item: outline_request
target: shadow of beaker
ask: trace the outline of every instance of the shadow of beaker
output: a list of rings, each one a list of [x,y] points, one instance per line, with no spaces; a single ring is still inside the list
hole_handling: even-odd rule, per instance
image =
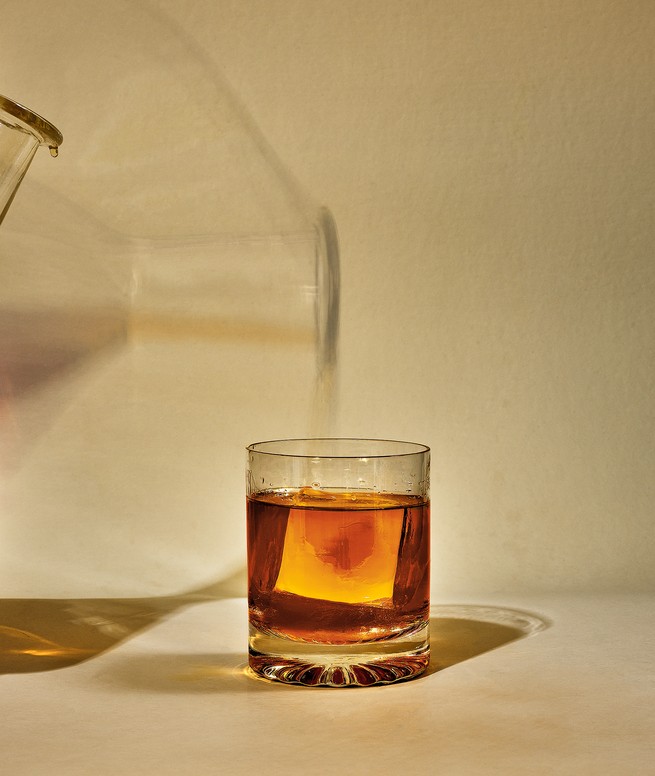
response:
[[[98,656],[188,605],[242,595],[243,585],[243,571],[226,579],[201,589],[172,596],[135,598],[27,599],[0,599],[0,673],[25,673],[47,671],[69,667]]]

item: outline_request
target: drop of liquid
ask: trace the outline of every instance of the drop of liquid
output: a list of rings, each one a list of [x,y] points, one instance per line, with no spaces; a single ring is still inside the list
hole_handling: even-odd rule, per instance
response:
[[[58,147],[56,146],[50,146],[49,148],[51,156],[55,159],[58,155]]]

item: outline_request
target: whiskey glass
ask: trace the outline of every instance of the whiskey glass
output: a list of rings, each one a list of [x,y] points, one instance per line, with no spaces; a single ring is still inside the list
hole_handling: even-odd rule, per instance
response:
[[[429,659],[430,520],[429,511],[429,448],[420,444],[387,440],[322,438],[279,440],[256,443],[247,447],[247,526],[249,606],[249,666],[256,676],[283,683],[336,687],[388,684],[417,677],[426,669]]]

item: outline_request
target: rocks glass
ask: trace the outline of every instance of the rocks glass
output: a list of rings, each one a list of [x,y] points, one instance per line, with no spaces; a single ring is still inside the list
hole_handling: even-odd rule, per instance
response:
[[[248,446],[247,511],[249,603],[249,665],[259,677],[286,683],[336,687],[387,684],[415,677],[424,671],[429,661],[429,568],[430,544],[429,489],[429,447],[415,443],[359,439],[300,439],[263,442]]]

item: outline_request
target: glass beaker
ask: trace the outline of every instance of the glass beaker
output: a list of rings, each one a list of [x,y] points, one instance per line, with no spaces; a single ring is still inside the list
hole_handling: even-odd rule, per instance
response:
[[[328,210],[315,205],[278,157],[223,77],[158,9],[142,3],[72,0],[59,9],[56,26],[36,25],[28,40],[19,31],[42,9],[39,0],[11,1],[3,11],[3,28],[14,31],[0,51],[0,70],[6,79],[42,89],[44,103],[56,93],[58,119],[66,128],[66,151],[56,165],[33,167],[0,232],[0,589],[8,596],[79,597],[167,595],[202,587],[238,572],[244,564],[242,447],[254,437],[325,435],[334,371],[339,291],[336,229]],[[23,63],[38,59],[51,63],[47,73],[30,74]]]
[[[50,123],[32,111],[8,98],[0,95],[0,225],[39,145],[48,145],[52,155],[56,156],[63,139],[61,133]]]

